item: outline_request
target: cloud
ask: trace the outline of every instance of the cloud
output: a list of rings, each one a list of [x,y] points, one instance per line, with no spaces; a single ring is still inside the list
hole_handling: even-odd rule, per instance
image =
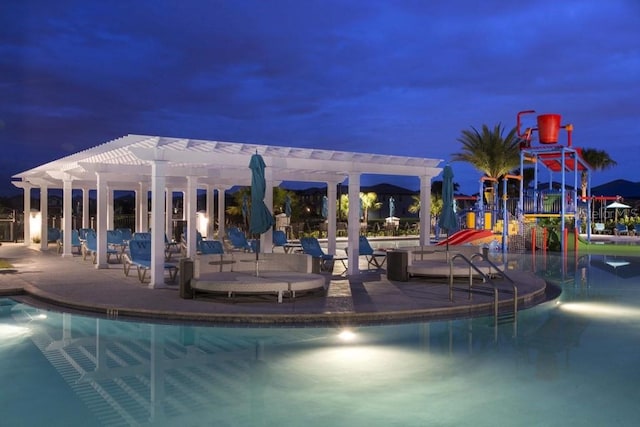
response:
[[[69,150],[84,149],[130,133],[139,133],[385,153],[448,159],[458,148],[455,142],[462,129],[483,124],[514,126],[516,112],[527,109],[560,113],[575,126],[576,143],[595,148],[603,145],[619,163],[616,173],[632,174],[624,155],[640,134],[637,118],[640,102],[632,90],[640,73],[640,6],[633,0],[586,2],[582,0],[523,2],[452,0],[446,2],[386,1],[353,2],[335,1],[219,1],[55,2],[26,0],[7,4],[0,18],[0,85],[7,101],[0,109],[0,140],[16,160],[12,165],[29,168],[67,154]]]

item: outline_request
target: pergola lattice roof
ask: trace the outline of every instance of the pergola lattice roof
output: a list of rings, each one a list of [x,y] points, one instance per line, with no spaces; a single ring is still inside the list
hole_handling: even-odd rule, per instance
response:
[[[273,181],[330,182],[342,182],[351,173],[433,177],[440,173],[438,166],[442,160],[436,159],[318,149],[263,145],[194,139],[139,135],[128,135],[17,174],[12,177],[39,185],[62,186],[62,179],[69,178],[83,185],[90,185],[95,182],[96,172],[109,174],[111,182],[150,182],[151,165],[153,161],[165,161],[167,165],[167,184],[174,186],[184,185],[187,176],[197,176],[199,184],[234,185],[250,185],[250,175],[248,165],[251,155],[257,152],[262,155]]]

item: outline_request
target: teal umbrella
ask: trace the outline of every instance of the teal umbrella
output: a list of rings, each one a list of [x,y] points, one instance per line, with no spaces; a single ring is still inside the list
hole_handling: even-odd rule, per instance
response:
[[[291,205],[291,198],[288,193],[285,198],[285,213],[286,217],[291,217],[292,210]]]
[[[274,225],[274,220],[272,214],[264,202],[266,188],[265,175],[265,168],[266,166],[262,157],[257,153],[251,156],[249,167],[252,171],[251,192],[251,209],[249,229],[251,234],[262,234],[269,230]]]
[[[390,197],[389,202],[389,217],[394,217],[395,213],[395,199],[392,197]]]
[[[450,165],[446,165],[443,172],[442,196],[443,206],[440,217],[438,221],[439,228],[446,230],[447,235],[446,246],[447,252],[449,248],[449,244],[448,240],[450,233],[457,230],[458,226],[458,222],[454,206],[454,189],[453,178],[454,176],[453,171]]]
[[[323,196],[322,202],[321,213],[323,218],[326,219],[328,218],[328,201],[327,196]]]

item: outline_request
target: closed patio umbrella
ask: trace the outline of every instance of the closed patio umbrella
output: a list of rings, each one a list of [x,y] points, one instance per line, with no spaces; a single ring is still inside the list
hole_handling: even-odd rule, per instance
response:
[[[389,217],[394,217],[395,213],[395,199],[392,197],[390,197],[389,202]]]
[[[326,219],[328,218],[328,201],[327,196],[323,196],[322,202],[321,213],[323,218]]]
[[[252,172],[251,189],[251,209],[249,229],[250,233],[254,235],[259,235],[264,233],[270,229],[274,224],[274,220],[272,214],[264,202],[266,188],[265,175],[265,164],[263,158],[256,152],[251,158],[249,166]],[[259,245],[256,245],[256,274],[258,274],[257,261],[258,261]]]
[[[291,207],[291,198],[288,193],[285,198],[285,214],[287,218],[291,217],[292,208]]]
[[[449,251],[449,243],[448,239],[451,232],[457,230],[458,226],[457,217],[454,208],[453,170],[450,165],[446,165],[443,171],[442,197],[443,205],[442,211],[438,222],[439,228],[446,230],[447,236],[446,250]]]

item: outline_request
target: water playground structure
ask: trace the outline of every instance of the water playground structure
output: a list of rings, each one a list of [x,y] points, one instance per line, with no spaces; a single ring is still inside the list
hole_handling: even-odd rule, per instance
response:
[[[587,240],[590,241],[592,212],[591,179],[591,169],[582,156],[581,149],[573,145],[572,136],[573,128],[572,124],[562,124],[561,114],[543,114],[537,116],[535,126],[523,128],[524,116],[535,113],[534,109],[517,113],[517,134],[521,138],[519,175],[506,175],[499,180],[485,176],[480,179],[479,195],[474,208],[466,212],[466,228],[448,237],[448,244],[488,245],[496,241],[506,253],[510,244],[530,242],[533,251],[537,247],[546,248],[547,229],[539,226],[543,221],[552,219],[560,222],[560,249],[565,252],[569,247],[579,247],[575,243],[569,246],[570,231],[577,236],[569,226],[579,229],[582,222],[586,223]],[[522,171],[526,168],[533,168],[533,188],[525,189]],[[509,201],[508,190],[514,184],[518,185],[519,199]],[[587,182],[585,194],[578,194],[585,173]],[[548,171],[548,185],[540,184],[542,172]],[[560,130],[566,131],[566,142],[560,143]],[[502,193],[498,192],[498,186],[502,184]],[[512,240],[511,236],[522,236]]]

